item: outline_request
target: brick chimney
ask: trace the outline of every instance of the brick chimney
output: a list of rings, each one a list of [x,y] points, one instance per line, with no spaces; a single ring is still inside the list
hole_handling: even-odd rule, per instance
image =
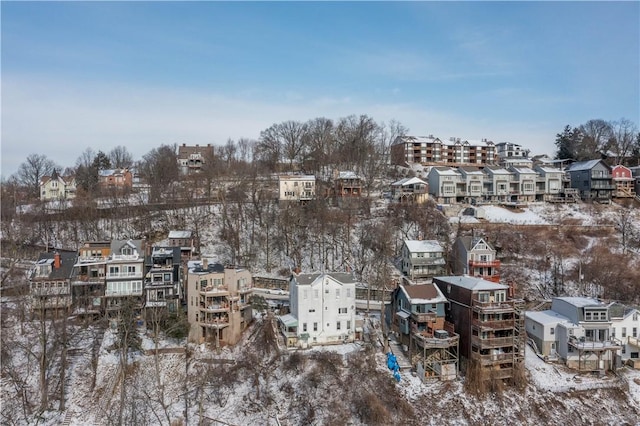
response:
[[[56,251],[54,254],[54,265],[53,263],[54,269],[59,269],[61,265],[61,257],[59,253],[59,252]]]

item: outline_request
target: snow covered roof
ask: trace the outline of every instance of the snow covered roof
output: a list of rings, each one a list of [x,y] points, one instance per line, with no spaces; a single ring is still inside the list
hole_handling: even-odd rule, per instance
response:
[[[360,175],[359,177],[355,172],[351,171],[340,171],[338,175],[338,179],[360,179]]]
[[[283,323],[285,327],[295,327],[299,324],[297,318],[290,314],[286,314],[286,315],[279,316],[278,319]]]
[[[427,185],[427,183],[421,179],[416,177],[411,177],[413,178],[405,178],[393,183],[392,186],[402,186],[420,184]]]
[[[441,166],[437,166],[432,168],[432,170],[441,175],[452,175],[459,176],[460,174],[457,170],[450,167]]]
[[[468,174],[477,175],[483,175],[483,173],[481,169],[477,167],[473,166],[462,166],[458,168],[458,169],[465,174],[470,175]]]
[[[536,172],[530,168],[529,167],[517,166],[512,166],[512,169],[516,172],[520,174],[536,174]]]
[[[394,144],[409,143],[440,143],[444,145],[452,146],[458,144],[463,144],[475,146],[492,146],[495,144],[493,142],[485,139],[480,140],[476,140],[457,138],[453,137],[446,139],[442,139],[432,136],[434,135],[424,136],[415,136],[405,135],[397,138]]]
[[[526,318],[530,319],[540,324],[544,325],[548,325],[555,324],[563,322],[571,322],[568,318],[552,310],[546,310],[544,311],[526,311],[525,314]]]
[[[441,244],[436,240],[405,240],[405,244],[410,253],[425,252],[443,252],[443,248]]]
[[[171,239],[182,239],[191,238],[192,234],[192,231],[184,230],[173,230],[169,232],[169,234],[168,238]]]
[[[279,175],[279,180],[289,180],[293,181],[298,180],[298,181],[303,180],[311,180],[315,181],[316,177],[313,175]]]
[[[557,297],[553,299],[565,301],[567,303],[579,308],[584,307],[589,307],[606,306],[606,304],[596,299],[584,297]]]
[[[444,276],[442,277],[433,278],[439,280],[448,284],[454,285],[468,289],[473,291],[488,290],[505,290],[509,288],[507,285],[496,283],[479,278],[467,276]]]
[[[510,174],[512,173],[502,167],[496,166],[487,166],[483,169],[493,174]]]
[[[580,162],[576,162],[568,166],[567,170],[570,171],[576,171],[589,170],[596,166],[599,163],[603,161],[598,159],[596,160],[592,160]]]
[[[545,173],[563,173],[563,170],[560,170],[559,168],[548,166],[537,166],[537,170],[541,171]]]
[[[350,283],[355,283],[355,280],[352,274],[346,273],[335,272],[333,273],[320,273],[300,274],[293,276],[296,281],[297,285],[311,285],[319,279],[324,276],[328,276],[332,278],[338,282],[343,284]]]

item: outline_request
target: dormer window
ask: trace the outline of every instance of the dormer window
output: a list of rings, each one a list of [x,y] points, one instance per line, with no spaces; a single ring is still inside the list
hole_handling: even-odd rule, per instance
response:
[[[121,250],[121,254],[124,255],[132,255],[133,253],[131,247],[123,247]]]

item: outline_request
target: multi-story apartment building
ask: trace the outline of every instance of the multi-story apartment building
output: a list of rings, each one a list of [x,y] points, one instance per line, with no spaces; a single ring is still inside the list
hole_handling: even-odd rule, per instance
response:
[[[616,354],[622,350],[622,344],[617,340],[618,332],[612,332],[612,322],[609,310],[612,304],[606,304],[595,299],[582,297],[557,297],[552,300],[551,310],[526,313],[526,327],[528,335],[535,341],[538,348],[544,355],[558,357],[570,368],[583,371],[597,371],[612,370],[616,368]]]
[[[513,166],[509,169],[512,174],[512,180],[510,184],[510,191],[511,201],[524,202],[532,202],[536,200],[536,187],[537,173],[529,167],[519,166]]]
[[[362,197],[363,179],[353,171],[339,171],[334,178],[334,195],[339,198]]]
[[[106,262],[106,288],[105,292],[107,315],[114,316],[119,311],[125,298],[131,300],[134,310],[139,311],[143,308],[143,282],[145,274],[145,242],[142,240],[112,240],[110,248],[110,255]]]
[[[290,281],[290,315],[280,317],[280,322],[287,339],[288,345],[296,345],[305,347],[313,345],[353,341],[355,337],[355,293],[356,283],[354,278],[351,274],[343,273],[315,273],[311,274],[293,274]]]
[[[492,245],[482,237],[474,236],[459,236],[455,241],[450,256],[450,261],[453,273],[459,275],[467,275],[483,279],[494,282],[500,282],[500,268],[501,262],[496,257],[496,251]]]
[[[38,315],[54,315],[63,314],[69,311],[72,305],[71,283],[71,279],[73,268],[77,256],[76,252],[56,251],[53,253],[41,253],[29,277],[30,293],[33,311]]]
[[[188,320],[190,324],[189,340],[200,343],[207,342],[218,348],[222,346],[236,344],[244,331],[249,325],[252,319],[252,311],[250,303],[250,297],[252,293],[252,278],[249,270],[232,266],[224,266],[218,263],[210,263],[204,258],[201,262],[194,262],[194,266],[189,269],[187,280],[187,304]]]
[[[513,377],[515,368],[520,367],[524,357],[525,334],[524,325],[524,316],[521,311],[522,301],[514,299],[510,296],[511,290],[508,286],[478,278],[466,276],[453,276],[449,277],[436,277],[432,280],[449,302],[445,319],[453,324],[455,331],[460,337],[460,357],[467,363],[465,368],[477,368],[484,379],[504,379]]]
[[[106,264],[111,252],[111,245],[110,241],[93,241],[86,242],[78,249],[78,256],[73,271],[71,283],[74,308],[74,314],[79,315],[90,315],[95,317],[102,314],[105,306],[106,272]]]
[[[391,164],[404,166],[413,163],[425,165],[457,166],[466,165],[478,165],[493,164],[496,160],[496,151],[494,143],[485,139],[478,141],[461,140],[460,138],[451,138],[445,141],[431,135],[427,136],[398,136],[391,147]]]
[[[464,183],[463,194],[465,201],[469,202],[482,199],[483,194],[485,175],[480,168],[473,166],[463,166],[458,168],[458,170]]]
[[[405,240],[401,249],[402,259],[401,271],[412,280],[431,277],[443,274],[445,270],[446,261],[444,255],[444,249],[438,241],[434,240]]]
[[[165,308],[170,312],[176,312],[180,305],[183,298],[183,281],[181,263],[181,251],[179,247],[159,247],[157,246],[152,248],[151,255],[147,258],[146,273],[144,281],[145,301],[145,308]]]
[[[431,283],[412,285],[406,282],[397,286],[392,294],[391,313],[390,317],[391,328],[396,334],[400,342],[408,348],[410,361],[416,366],[422,380],[430,378],[439,378],[443,380],[451,380],[457,376],[458,364],[458,348],[459,336],[455,333],[453,324],[445,321],[445,309],[447,300],[437,286]]]
[[[518,144],[507,142],[502,142],[495,144],[496,153],[498,164],[506,167],[514,165],[515,166],[531,166],[531,162],[528,158],[530,150],[524,148]]]
[[[316,198],[316,178],[312,175],[279,175],[279,201],[290,201],[305,202]]]

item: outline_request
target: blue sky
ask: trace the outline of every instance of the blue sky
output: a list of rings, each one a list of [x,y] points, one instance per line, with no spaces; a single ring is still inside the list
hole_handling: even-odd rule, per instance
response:
[[[42,153],[62,166],[72,166],[87,147],[105,151],[124,144],[136,159],[163,143],[224,144],[228,138],[259,138],[260,131],[280,121],[367,114],[382,123],[395,118],[410,129],[410,134],[516,142],[538,153],[554,154],[554,137],[567,123],[576,126],[595,117],[613,121],[625,117],[640,126],[640,2],[313,2],[233,2],[60,2],[1,2],[2,177],[10,176],[30,153]]]

